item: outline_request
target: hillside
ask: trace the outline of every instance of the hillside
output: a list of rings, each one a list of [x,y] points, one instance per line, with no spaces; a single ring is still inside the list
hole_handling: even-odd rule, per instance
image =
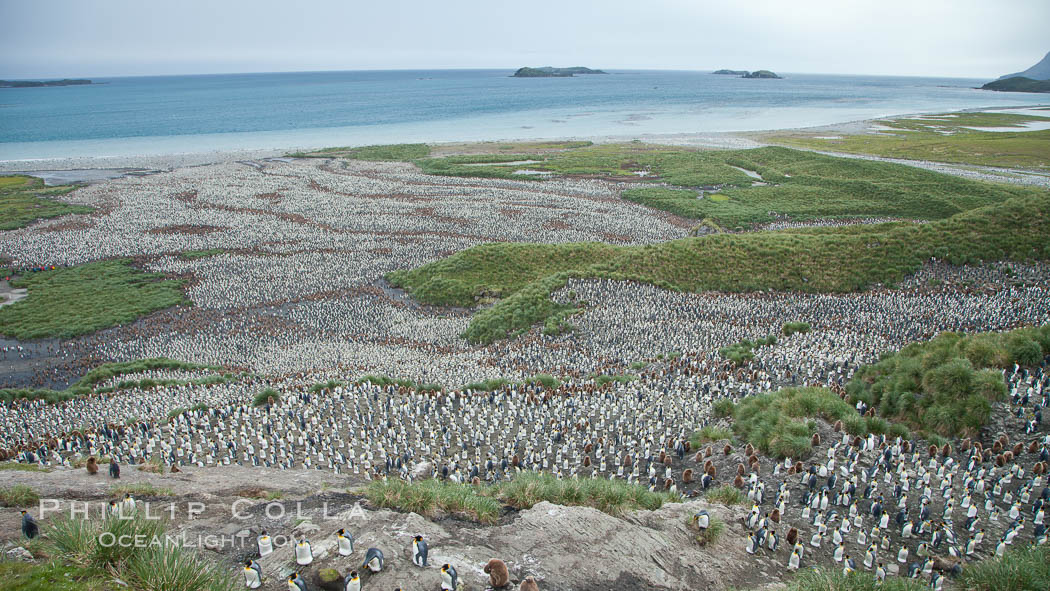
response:
[[[1050,80],[1050,51],[1041,61],[1024,71],[1005,75],[1000,77],[1000,80],[1019,77],[1029,78],[1035,80]]]

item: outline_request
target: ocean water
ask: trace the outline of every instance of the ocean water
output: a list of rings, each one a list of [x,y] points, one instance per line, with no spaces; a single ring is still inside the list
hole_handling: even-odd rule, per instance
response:
[[[653,134],[704,133],[809,127],[883,116],[988,107],[1050,104],[1046,95],[975,90],[983,80],[967,79],[786,74],[784,80],[749,80],[700,72],[670,71],[623,71],[569,78],[515,79],[509,70],[438,70],[434,71],[366,71],[101,78],[96,85],[40,88],[0,89],[0,160],[150,154],[198,153],[218,150],[306,148],[383,143],[590,137],[643,137]]]

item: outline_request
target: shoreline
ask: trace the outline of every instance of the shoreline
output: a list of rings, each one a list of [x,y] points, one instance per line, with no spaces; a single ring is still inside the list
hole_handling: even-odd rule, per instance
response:
[[[133,174],[151,174],[187,167],[233,162],[278,158],[297,151],[311,151],[335,146],[323,145],[319,146],[290,146],[279,148],[237,149],[157,154],[10,159],[0,161],[0,175],[25,174],[31,176],[53,176],[33,173],[72,173],[84,171],[114,172],[111,176],[93,175],[82,182],[96,182]],[[598,144],[640,141],[647,143],[707,149],[745,149],[770,145],[761,139],[770,133],[795,131],[802,132],[824,132],[849,135],[866,133],[872,126],[885,119],[922,116],[934,113],[963,113],[1046,108],[1048,105],[1000,106],[897,114],[883,117],[853,120],[817,126],[776,128],[754,131],[690,132],[583,136],[496,138],[477,141],[460,140],[425,142],[433,146],[445,147],[458,145],[469,146],[490,143],[508,143],[554,141],[591,141]],[[346,147],[358,147],[355,143]]]

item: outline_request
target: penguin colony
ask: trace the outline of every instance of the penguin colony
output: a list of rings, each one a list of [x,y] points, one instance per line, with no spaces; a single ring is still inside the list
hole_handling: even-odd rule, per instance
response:
[[[588,302],[571,336],[549,337],[537,331],[485,347],[471,346],[459,337],[470,319],[465,313],[423,308],[378,282],[385,272],[417,266],[494,239],[557,242],[597,240],[641,245],[681,237],[688,231],[679,219],[619,200],[617,182],[552,180],[544,183],[427,177],[408,165],[320,161],[214,165],[108,182],[74,191],[67,200],[100,208],[82,228],[49,221],[0,235],[0,250],[18,266],[48,263],[75,264],[103,257],[142,255],[149,270],[194,275],[188,294],[195,304],[92,336],[47,346],[56,373],[81,374],[93,360],[165,357],[251,369],[268,377],[246,377],[230,383],[136,389],[53,405],[23,401],[0,407],[0,458],[56,467],[105,456],[119,478],[119,466],[159,459],[169,467],[238,465],[328,470],[370,478],[439,478],[462,482],[504,480],[520,470],[543,470],[561,477],[619,478],[689,495],[718,484],[738,483],[758,507],[749,518],[748,552],[772,554],[793,569],[808,565],[823,551],[846,567],[881,572],[933,576],[924,559],[946,548],[962,555],[986,555],[1021,540],[1046,540],[1037,520],[1046,498],[1046,428],[1041,419],[1049,379],[1043,369],[1003,371],[1013,396],[1011,411],[1026,433],[1025,452],[1008,456],[991,442],[929,456],[916,442],[836,437],[820,461],[733,474],[705,474],[687,443],[690,433],[708,423],[712,404],[792,385],[843,386],[859,365],[877,360],[879,354],[944,330],[987,331],[1050,322],[1050,268],[1045,265],[954,267],[933,261],[901,285],[853,294],[682,294],[626,282],[574,280],[552,297],[560,303]],[[716,354],[720,346],[777,333],[784,321],[809,321],[813,330],[758,349],[754,360],[738,368]],[[349,382],[366,374],[385,374],[451,386],[436,394],[357,383],[309,393],[309,386],[332,378]],[[539,372],[566,378],[554,391],[529,384],[479,392],[452,387],[489,378],[521,379]],[[127,379],[193,379],[207,372],[157,371],[116,378],[102,387]],[[590,374],[638,373],[637,381],[599,387]],[[255,408],[249,401],[265,386],[280,390],[281,400]],[[184,261],[177,252],[222,247],[222,255]],[[0,352],[5,363],[33,357],[19,346]],[[172,409],[205,406],[167,418]]]
[[[360,591],[362,587],[362,574],[382,572],[385,565],[385,556],[381,549],[372,546],[365,551],[363,561],[358,568],[349,568],[341,578],[341,590],[346,591]],[[508,589],[511,582],[508,568],[502,560],[493,558],[481,568],[488,575],[491,589]],[[245,586],[250,589],[259,589],[264,583],[265,576],[259,562],[249,558],[244,564],[243,571]],[[421,535],[413,536],[409,551],[413,565],[420,569],[433,568],[427,563],[428,545]],[[451,563],[445,563],[439,568],[440,586],[441,591],[457,591],[460,587],[458,571]],[[305,537],[296,541],[294,548],[294,556],[297,566],[309,566],[314,559],[310,542]],[[341,528],[337,533],[339,555],[345,557],[353,555],[353,535]],[[302,591],[309,588],[303,576],[296,571],[285,578],[289,591]],[[271,539],[265,531],[257,537],[260,559],[264,559],[274,552]],[[520,590],[537,590],[535,579],[528,577],[520,583]],[[32,522],[32,516],[24,517]]]
[[[926,579],[936,589],[942,576],[956,576],[968,561],[1002,554],[1010,545],[1047,544],[1046,511],[1050,506],[1050,489],[1047,485],[1046,466],[1050,456],[1050,437],[1043,426],[1041,434],[1030,434],[1016,444],[1004,433],[986,445],[966,439],[956,449],[951,446],[927,448],[914,442],[880,436],[856,437],[839,432],[823,453],[805,462],[785,460],[747,475],[744,486],[751,509],[744,519],[748,534],[744,550],[780,561],[789,571],[830,563],[843,571],[864,570],[880,579],[894,575]],[[1031,410],[1031,386],[1023,371],[1021,379],[1012,382],[1011,402],[1015,415]],[[700,530],[705,516],[697,514],[693,521]],[[1034,409],[1046,407],[1042,399]]]
[[[542,183],[427,176],[404,164],[311,160],[251,165],[232,163],[181,169],[164,174],[120,179],[79,189],[63,198],[97,208],[97,214],[76,217],[83,225],[54,219],[0,235],[0,251],[16,267],[50,264],[65,265],[118,256],[136,256],[148,270],[194,277],[186,291],[193,304],[97,335],[4,353],[10,361],[51,361],[29,387],[62,377],[75,379],[101,361],[161,357],[243,368],[273,377],[310,372],[318,378],[374,373],[455,387],[492,377],[519,380],[541,371],[559,375],[622,372],[631,363],[674,351],[713,350],[744,338],[757,339],[776,332],[784,321],[804,320],[823,329],[823,338],[870,360],[882,351],[941,330],[995,330],[1038,321],[1050,272],[1015,264],[1009,277],[1000,266],[962,271],[936,266],[907,289],[836,297],[787,294],[774,301],[782,307],[766,318],[748,312],[765,299],[762,294],[732,295],[726,305],[707,311],[714,295],[668,294],[637,303],[614,282],[589,289],[602,297],[580,321],[598,328],[591,342],[575,344],[573,336],[547,337],[534,330],[525,337],[487,347],[471,347],[459,337],[470,321],[467,312],[428,309],[386,287],[380,279],[389,271],[413,268],[470,247],[491,241],[653,243],[686,236],[692,224],[616,197],[629,184],[590,180],[551,179]],[[186,261],[178,252],[222,248],[222,254]],[[604,318],[614,318],[633,326],[627,335]],[[638,329],[653,328],[637,345]],[[882,328],[884,317],[901,326]],[[943,290],[930,289],[932,281],[942,282]],[[654,313],[659,325],[646,324]]]

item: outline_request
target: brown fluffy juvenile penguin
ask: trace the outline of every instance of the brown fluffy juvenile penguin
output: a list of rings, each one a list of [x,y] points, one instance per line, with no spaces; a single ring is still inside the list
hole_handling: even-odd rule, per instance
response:
[[[539,588],[534,578],[530,576],[520,583],[519,591],[539,591]]]
[[[508,584],[510,579],[508,569],[505,563],[501,559],[493,558],[485,566],[483,570],[490,578],[490,586],[494,589],[502,588]]]
[[[86,469],[89,474],[93,475],[97,474],[98,470],[98,465],[96,459],[92,456],[88,458],[86,465]]]

